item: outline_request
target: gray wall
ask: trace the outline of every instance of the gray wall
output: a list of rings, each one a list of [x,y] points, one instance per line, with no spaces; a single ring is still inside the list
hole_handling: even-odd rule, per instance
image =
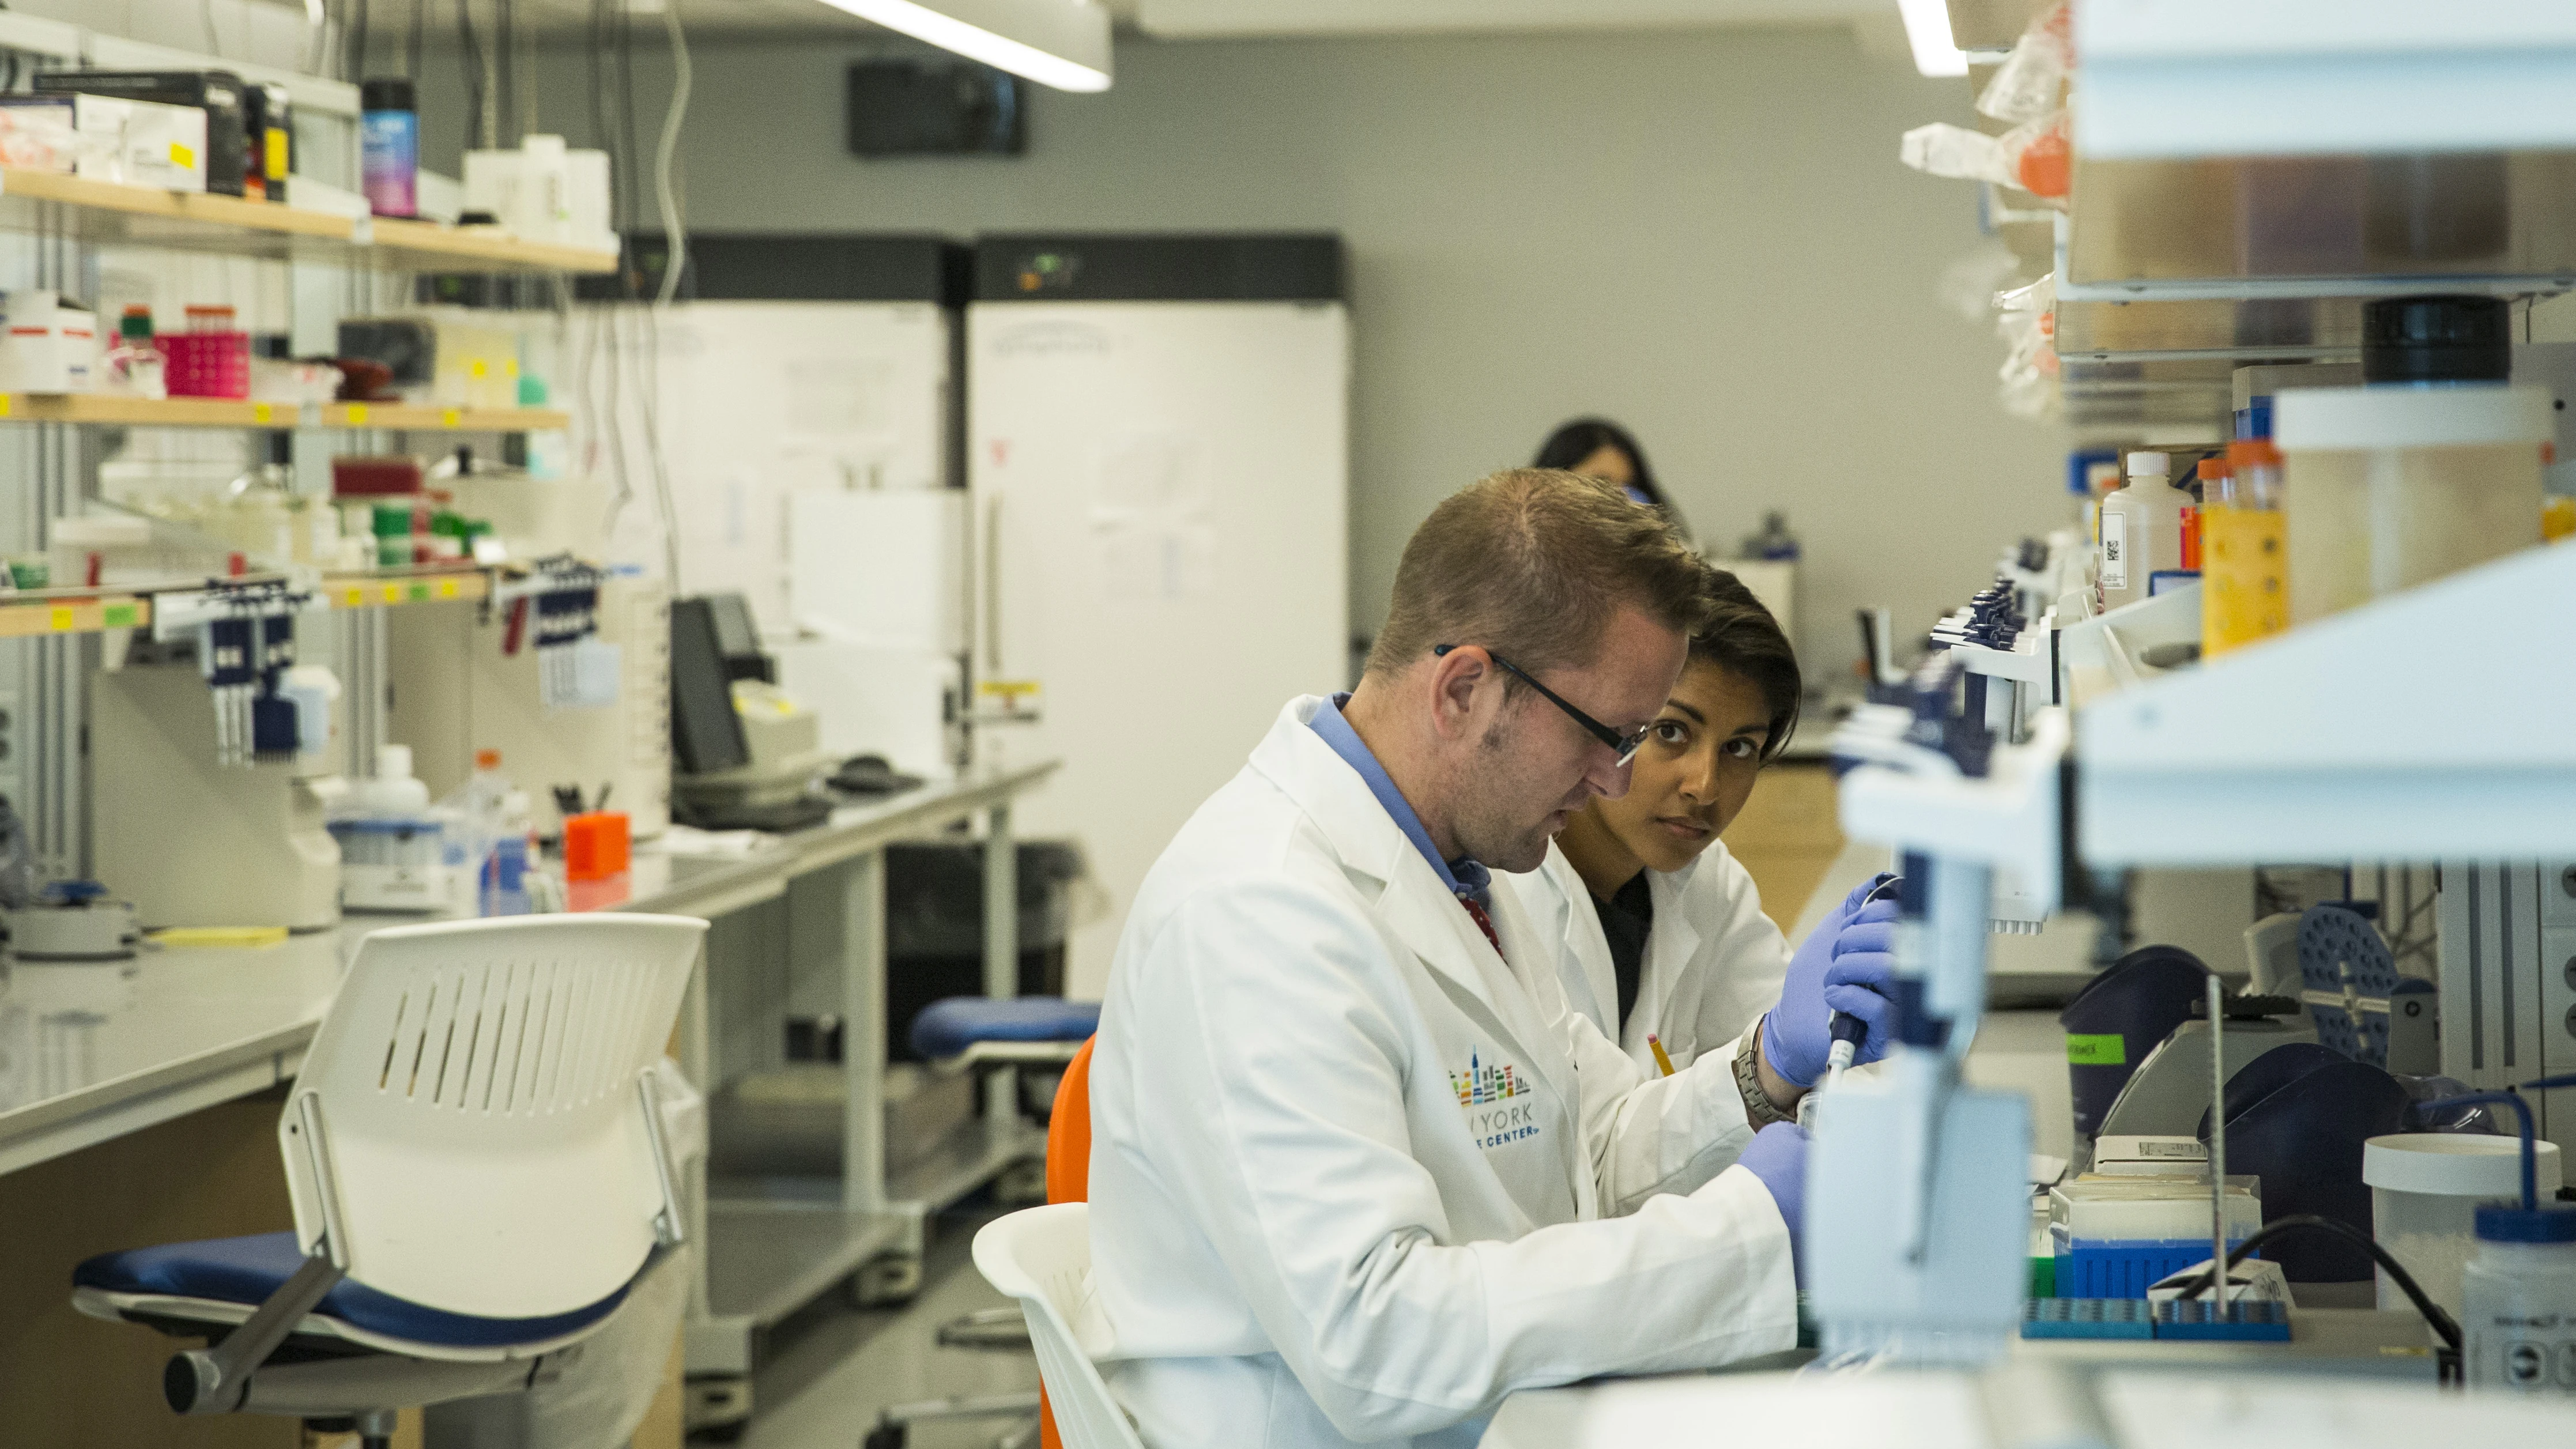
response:
[[[1807,544],[1800,643],[1814,673],[1847,668],[1856,650],[1849,610],[1877,602],[1917,627],[1979,586],[2003,543],[2061,520],[2062,431],[2006,420],[1992,395],[2000,344],[1934,299],[1938,274],[1977,242],[1971,189],[1907,173],[1895,160],[1899,132],[1928,119],[1967,120],[1962,83],[1919,80],[1898,61],[1862,54],[1846,29],[1562,37],[1121,43],[1116,88],[1096,98],[1040,93],[1025,158],[861,162],[842,145],[842,69],[865,44],[837,38],[699,44],[681,180],[693,225],[711,229],[1335,229],[1350,242],[1357,356],[1352,557],[1354,627],[1375,627],[1405,535],[1439,498],[1492,468],[1523,462],[1556,421],[1599,410],[1634,426],[1702,542],[1726,555],[1769,507],[1784,509]],[[582,142],[591,133],[587,84],[577,57],[561,57],[541,94],[541,122]],[[639,105],[648,146],[668,83],[658,52],[639,56]],[[431,85],[424,97],[427,150],[450,167],[456,142]]]

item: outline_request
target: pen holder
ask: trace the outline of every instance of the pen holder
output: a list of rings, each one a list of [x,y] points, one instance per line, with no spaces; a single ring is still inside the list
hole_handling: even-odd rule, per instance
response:
[[[567,880],[578,882],[604,879],[626,872],[631,861],[629,816],[623,812],[594,811],[568,817],[564,820],[563,849]]]

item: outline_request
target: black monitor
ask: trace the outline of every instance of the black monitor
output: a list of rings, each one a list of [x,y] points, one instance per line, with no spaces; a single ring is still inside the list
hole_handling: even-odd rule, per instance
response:
[[[762,651],[757,625],[746,598],[737,592],[702,596],[711,608],[719,651],[729,680],[752,679],[767,683],[776,683],[774,662]]]
[[[747,766],[750,761],[746,739],[732,699],[717,598],[697,597],[678,600],[671,607],[671,732],[676,765],[683,774],[705,774]]]

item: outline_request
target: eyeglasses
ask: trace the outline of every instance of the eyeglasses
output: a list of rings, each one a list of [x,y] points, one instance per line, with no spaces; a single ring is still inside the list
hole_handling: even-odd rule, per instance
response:
[[[1621,735],[1564,699],[1517,665],[1488,648],[1486,652],[1495,665],[1520,679],[1577,723],[1580,727],[1614,753],[1617,765],[1625,766],[1639,750],[1651,731],[1652,725],[1641,728],[1631,735]],[[1434,657],[1441,657],[1461,646],[1442,644],[1433,647]]]

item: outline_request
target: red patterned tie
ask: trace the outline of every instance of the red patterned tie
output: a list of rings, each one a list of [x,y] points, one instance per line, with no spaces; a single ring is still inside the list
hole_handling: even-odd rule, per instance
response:
[[[1498,937],[1487,910],[1470,896],[1461,895],[1457,898],[1492,946],[1498,956],[1502,953]]]

